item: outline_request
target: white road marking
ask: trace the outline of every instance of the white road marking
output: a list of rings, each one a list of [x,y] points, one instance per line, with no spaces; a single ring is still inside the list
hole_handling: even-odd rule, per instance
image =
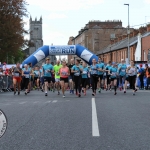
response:
[[[100,136],[98,124],[97,114],[96,107],[95,98],[92,98],[92,135],[97,137]]]
[[[65,101],[69,101],[71,100],[67,100]]]
[[[47,101],[44,103],[50,103],[52,101]]]
[[[18,104],[24,104],[28,102],[22,102]]]
[[[53,100],[52,103],[55,103],[59,100]]]

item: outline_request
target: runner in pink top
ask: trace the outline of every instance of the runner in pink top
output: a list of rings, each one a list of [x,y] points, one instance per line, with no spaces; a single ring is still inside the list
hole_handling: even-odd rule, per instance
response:
[[[62,66],[59,71],[60,76],[60,80],[62,92],[63,94],[63,98],[65,98],[65,91],[68,87],[68,76],[70,75],[70,71],[68,67],[66,65],[66,60],[63,60],[62,62]]]

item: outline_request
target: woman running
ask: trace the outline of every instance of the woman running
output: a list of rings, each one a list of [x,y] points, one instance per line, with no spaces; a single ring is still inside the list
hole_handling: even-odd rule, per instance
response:
[[[116,92],[117,88],[117,75],[118,75],[117,71],[117,67],[115,62],[111,64],[113,65],[112,66],[109,71],[110,76],[111,80],[111,85],[114,85],[114,93],[115,91],[114,95],[115,95],[118,93]]]
[[[16,85],[18,88],[18,95],[20,95],[20,87],[21,81],[22,69],[20,67],[20,63],[17,63],[15,68],[13,70],[13,81],[14,93],[15,96],[16,92]]]
[[[31,71],[30,72],[30,68],[29,70],[27,63],[26,65],[25,63],[24,68],[22,72],[22,76],[24,77],[24,83],[25,91],[25,95],[27,95],[28,91],[29,80]]]
[[[34,72],[34,82],[39,92],[39,88],[40,82],[39,84],[40,78],[40,72],[39,67],[36,66]]]
[[[63,97],[64,99],[65,97],[65,92],[68,87],[68,76],[70,75],[70,71],[66,64],[66,60],[63,60],[62,62],[62,66],[59,71],[60,79],[61,86]]]
[[[99,67],[97,63],[96,65],[96,59],[94,59],[92,60],[91,71],[91,77],[92,91],[93,91],[92,95],[95,96],[96,94],[98,79],[98,71]]]
[[[76,95],[78,95],[78,97],[81,97],[81,85],[82,87],[81,82],[81,75],[83,68],[80,64],[80,60],[76,59],[75,63],[76,64],[72,67],[71,72],[74,73],[74,81],[75,85]]]
[[[88,76],[89,70],[86,63],[84,61],[82,65],[83,66],[82,77],[82,86],[84,94],[85,96],[86,94],[86,89],[88,81]]]
[[[137,68],[134,63],[134,61],[132,61],[131,60],[130,65],[127,70],[129,73],[129,81],[131,86],[133,90],[133,95],[135,95],[135,93],[137,90],[135,87],[136,80]]]
[[[110,76],[109,71],[112,66],[110,65],[112,65],[111,62],[110,60],[105,68],[106,76],[106,83],[105,81],[106,85],[106,91],[109,89],[111,92],[111,88],[110,81],[111,83],[110,79]]]

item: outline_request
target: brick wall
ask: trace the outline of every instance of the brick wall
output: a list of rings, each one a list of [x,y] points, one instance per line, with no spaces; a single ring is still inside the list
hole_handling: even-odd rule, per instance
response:
[[[148,50],[150,49],[150,36],[149,36],[142,38],[142,61],[146,61],[147,61]],[[144,51],[145,53],[145,60],[144,59]]]

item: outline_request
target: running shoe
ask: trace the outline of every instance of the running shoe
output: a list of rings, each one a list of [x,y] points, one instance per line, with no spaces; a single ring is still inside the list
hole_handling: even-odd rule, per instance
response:
[[[16,90],[14,93],[15,96],[16,92]]]
[[[72,94],[74,94],[74,90],[72,90]]]
[[[45,90],[41,89],[42,92],[45,92],[43,91]]]
[[[84,96],[86,96],[86,92],[84,92]]]
[[[117,95],[117,92],[115,92],[114,95]]]
[[[65,98],[65,95],[63,95],[63,98]]]
[[[101,87],[99,90],[99,93],[101,93]]]
[[[84,93],[84,90],[82,88],[82,93]]]
[[[111,91],[111,87],[109,90]]]
[[[122,91],[122,88],[120,86],[120,91]]]
[[[78,92],[76,92],[76,95],[78,95]]]
[[[135,96],[135,92],[134,91],[133,96]]]
[[[137,89],[135,89],[135,92],[137,92]]]
[[[95,93],[92,93],[92,96],[95,96]]]
[[[78,97],[81,97],[81,94],[79,92]]]
[[[20,92],[18,92],[18,95],[20,95]]]
[[[72,92],[72,90],[70,90],[70,95]]]
[[[27,95],[27,92],[25,92],[25,95]]]
[[[123,92],[126,93],[126,91]]]
[[[58,92],[58,95],[60,95],[60,92]]]
[[[48,96],[47,92],[46,94],[45,92],[45,96]]]

